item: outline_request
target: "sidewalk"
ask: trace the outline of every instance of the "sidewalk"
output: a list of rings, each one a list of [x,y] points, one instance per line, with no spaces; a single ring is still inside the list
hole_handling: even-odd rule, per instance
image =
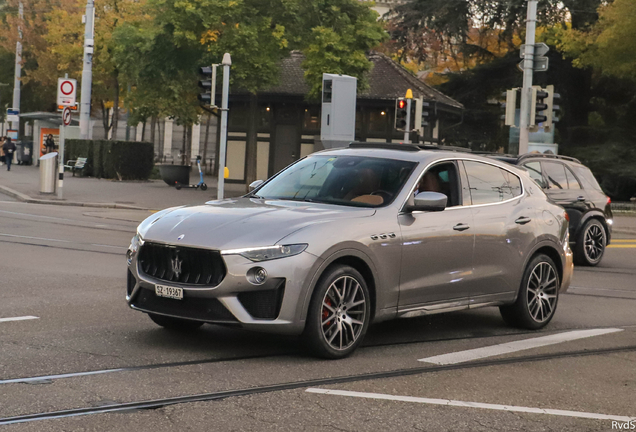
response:
[[[72,173],[66,172],[64,178],[63,199],[59,200],[56,194],[39,194],[39,168],[34,166],[12,165],[11,171],[7,171],[5,166],[0,166],[0,195],[8,195],[20,201],[62,205],[73,205],[77,206],[157,210],[173,206],[193,204],[198,204],[211,200],[215,200],[217,196],[217,179],[212,177],[203,177],[209,188],[205,191],[186,188],[179,190],[169,186],[161,180],[137,181],[116,181],[108,179],[99,179],[87,177],[72,177]],[[225,183],[225,197],[235,197],[245,194],[245,185]],[[199,179],[198,171],[191,173],[191,184],[198,183]]]

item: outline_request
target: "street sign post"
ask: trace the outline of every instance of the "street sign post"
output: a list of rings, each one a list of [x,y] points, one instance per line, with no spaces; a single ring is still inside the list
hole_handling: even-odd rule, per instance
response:
[[[11,122],[19,122],[19,115],[20,113],[19,109],[13,108],[8,108],[6,114],[6,121]]]
[[[76,102],[76,94],[77,84],[76,80],[67,78],[58,78],[57,93],[57,106],[74,106]]]

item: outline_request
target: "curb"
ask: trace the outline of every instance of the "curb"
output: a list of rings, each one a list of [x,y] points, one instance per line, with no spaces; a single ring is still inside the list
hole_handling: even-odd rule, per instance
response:
[[[38,199],[34,198],[5,186],[0,185],[0,192],[16,199],[19,201],[27,203],[42,204],[64,206],[90,207],[95,208],[110,208],[134,210],[150,211],[154,209],[145,208],[131,205],[114,203],[95,203],[71,201],[62,201],[42,199]]]

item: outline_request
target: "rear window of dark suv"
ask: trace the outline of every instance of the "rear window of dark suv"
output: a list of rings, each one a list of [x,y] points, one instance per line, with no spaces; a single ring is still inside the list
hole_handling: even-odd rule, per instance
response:
[[[583,183],[583,187],[589,189],[594,189],[598,191],[602,192],[602,189],[589,168],[581,165],[575,165],[571,165],[579,179]]]

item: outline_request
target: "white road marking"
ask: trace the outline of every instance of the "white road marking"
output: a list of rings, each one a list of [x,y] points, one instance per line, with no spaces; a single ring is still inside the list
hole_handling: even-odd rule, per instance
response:
[[[619,416],[585,412],[527,407],[460,401],[445,399],[437,399],[403,396],[399,396],[384,394],[361,392],[323,389],[319,388],[308,388],[306,392],[312,393],[343,396],[381,400],[386,400],[407,402],[436,405],[471,408],[477,408],[504,411],[540,414],[545,414],[569,417],[602,420],[612,420],[624,422],[635,421],[636,417]]]
[[[596,336],[623,331],[623,329],[613,328],[605,328],[603,329],[579,330],[546,336],[516,341],[474,349],[419,359],[419,361],[441,365],[454,364],[505,354],[540,347]]]
[[[39,240],[52,241],[57,242],[72,243],[72,241],[67,240],[55,239],[36,237],[30,236],[14,235],[12,234],[0,233],[0,236],[17,238],[32,239]]]
[[[16,317],[0,318],[0,322],[20,321],[25,320],[39,319],[39,317],[33,316],[22,316],[20,317]]]
[[[103,247],[110,248],[114,248],[119,249],[126,250],[128,249],[127,247],[119,246],[108,245],[100,244],[90,244],[93,246]]]

